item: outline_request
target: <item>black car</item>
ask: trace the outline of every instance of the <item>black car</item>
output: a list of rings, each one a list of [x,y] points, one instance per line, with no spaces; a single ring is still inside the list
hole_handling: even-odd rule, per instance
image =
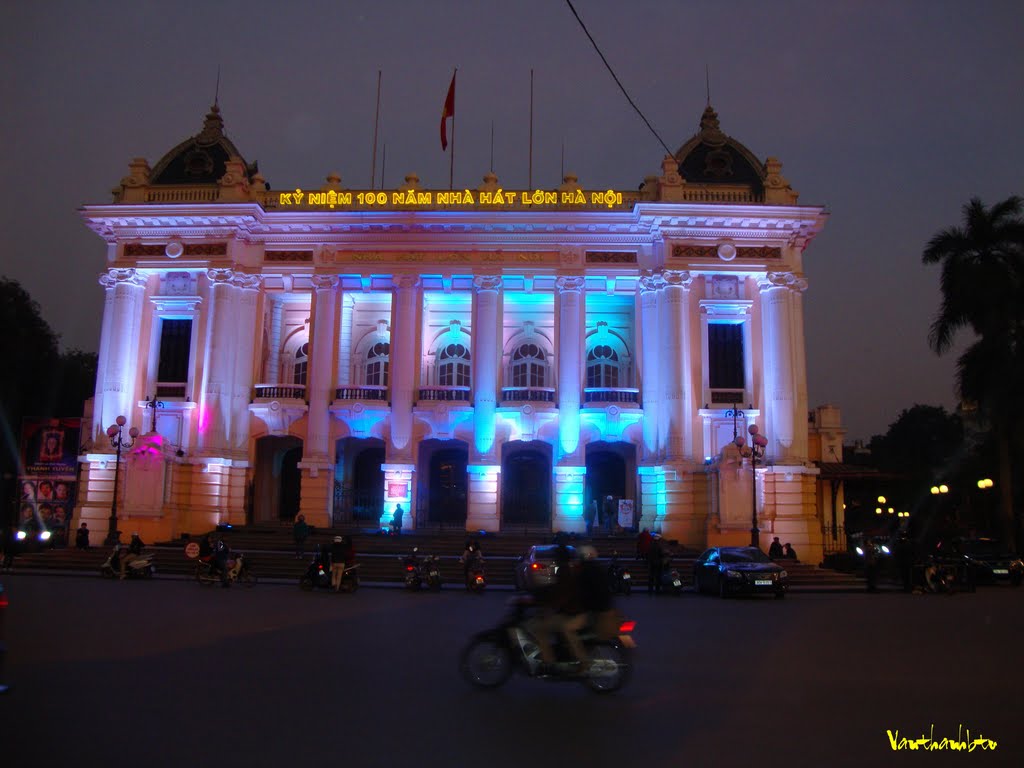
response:
[[[961,540],[958,545],[959,552],[967,565],[969,577],[974,583],[985,584],[1008,583],[1015,587],[1019,587],[1024,579],[1024,562],[1018,557],[1007,552],[997,540],[986,538]]]
[[[701,554],[694,566],[694,586],[697,592],[708,592],[725,597],[738,594],[754,594],[771,593],[778,599],[784,598],[788,587],[788,573],[757,547],[713,547]]]

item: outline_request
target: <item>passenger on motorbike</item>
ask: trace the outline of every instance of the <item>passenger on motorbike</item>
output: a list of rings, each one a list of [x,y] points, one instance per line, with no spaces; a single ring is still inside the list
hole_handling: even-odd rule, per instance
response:
[[[481,567],[483,560],[483,556],[479,546],[476,540],[467,541],[466,548],[459,560],[463,564],[464,578],[464,582],[468,590],[470,586],[470,573],[475,569]]]
[[[589,658],[577,632],[586,624],[586,614],[583,610],[580,579],[569,557],[568,548],[561,542],[555,558],[557,567],[554,584],[537,593],[537,602],[540,610],[537,616],[530,620],[527,628],[536,639],[545,670],[550,672],[556,659],[551,644],[551,634],[558,633],[563,637],[570,652],[583,670],[587,667]]]
[[[218,538],[214,550],[211,560],[211,576],[219,572],[222,586],[229,587],[228,576],[228,562],[230,551],[228,546],[222,538]]]
[[[199,545],[199,560],[204,563],[209,564],[211,561],[214,549],[212,543],[211,543],[209,534],[205,534],[201,539]]]
[[[137,557],[141,556],[142,551],[145,546],[140,537],[138,532],[133,532],[126,552],[121,552],[119,559],[119,570],[120,578],[124,579],[126,575],[126,569]]]
[[[345,568],[345,548],[344,541],[342,536],[335,536],[333,542],[330,553],[331,559],[331,584],[332,588],[335,592],[339,591]]]

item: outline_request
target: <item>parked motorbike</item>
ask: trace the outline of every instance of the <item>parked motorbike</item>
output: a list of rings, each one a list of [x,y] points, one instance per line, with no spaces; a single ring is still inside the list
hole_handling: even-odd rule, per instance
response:
[[[153,553],[133,556],[121,554],[121,556],[133,557],[124,570],[126,578],[134,578],[147,579],[152,578],[156,571],[156,567],[153,561]],[[113,551],[100,567],[100,575],[109,578],[115,578],[120,576],[120,568],[113,565]]]
[[[466,590],[473,592],[482,592],[486,586],[486,579],[484,569],[483,556],[477,556],[470,561],[467,571]]]
[[[682,594],[683,588],[682,580],[679,570],[673,565],[671,557],[666,557],[662,573],[662,586],[664,590],[670,591],[677,596]]]
[[[412,553],[406,556],[399,556],[404,572],[404,584],[407,589],[414,590],[419,590],[425,581],[424,577],[423,564],[418,555],[418,548],[414,547]]]
[[[313,560],[299,581],[299,587],[305,591],[311,591],[315,589],[324,589],[333,591],[331,570],[329,565],[318,555]],[[357,590],[359,585],[358,564],[345,567],[338,592],[351,593]]]
[[[254,586],[257,582],[257,577],[248,561],[247,557],[242,553],[238,553],[232,558],[228,558],[227,566],[226,584],[238,583],[248,587]],[[195,578],[202,585],[207,586],[221,582],[221,573],[214,568],[213,562],[206,562],[198,559],[196,566]]]
[[[931,593],[953,595],[956,591],[956,579],[955,572],[946,564],[935,558],[929,558],[923,570],[925,590]]]
[[[435,555],[429,555],[422,561],[421,570],[425,575],[427,587],[434,591],[440,591],[442,587],[442,578],[440,568],[440,558]]]
[[[599,635],[595,628],[589,626],[579,633],[591,661],[589,668],[583,671],[578,664],[570,661],[571,657],[561,638],[553,649],[558,660],[551,668],[543,666],[538,643],[525,625],[536,609],[530,597],[517,597],[510,601],[510,611],[497,627],[477,634],[472,638],[460,657],[460,670],[466,681],[477,687],[490,689],[497,688],[508,680],[514,670],[518,670],[527,676],[553,682],[578,682],[598,693],[609,693],[622,687],[628,679],[632,668],[631,654],[636,645],[631,635],[635,625],[633,621],[620,621],[616,632]]]
[[[156,568],[153,562],[153,554],[136,556],[127,564],[124,575],[128,578],[151,578],[155,574]],[[109,578],[120,577],[120,568],[113,565],[113,552],[100,567],[100,572],[102,576]]]
[[[630,571],[627,567],[618,562],[618,554],[614,553],[609,563],[608,570],[609,587],[613,594],[620,594],[627,596],[631,594],[632,584]]]

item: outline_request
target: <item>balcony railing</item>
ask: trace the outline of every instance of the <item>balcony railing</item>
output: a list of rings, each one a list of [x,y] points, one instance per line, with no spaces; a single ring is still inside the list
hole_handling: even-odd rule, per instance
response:
[[[470,390],[469,386],[428,386],[419,388],[418,400],[423,401],[457,401],[468,402]]]
[[[286,399],[305,400],[306,396],[306,385],[284,385],[256,384],[254,390],[256,399]]]
[[[187,382],[156,382],[156,398],[186,398]]]
[[[639,390],[634,388],[591,388],[589,387],[584,389],[584,404],[618,403],[639,404]]]
[[[501,399],[505,402],[542,402],[553,403],[555,391],[553,388],[537,387],[506,387],[501,389]]]
[[[744,403],[744,389],[713,389],[711,392],[711,403],[715,405],[738,405]]]
[[[362,386],[350,386],[340,387],[335,390],[335,400],[341,400],[384,401],[388,400],[388,390],[386,386],[367,385]]]

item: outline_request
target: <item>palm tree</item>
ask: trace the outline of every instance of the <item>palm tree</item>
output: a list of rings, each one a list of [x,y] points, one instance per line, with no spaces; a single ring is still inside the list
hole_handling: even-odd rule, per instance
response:
[[[1021,217],[1024,201],[1015,195],[988,208],[976,197],[963,207],[964,226],[943,229],[929,241],[921,258],[925,264],[941,263],[941,305],[931,327],[929,345],[940,356],[949,350],[958,331],[969,328],[977,339],[957,360],[956,385],[960,399],[977,405],[979,416],[992,432],[997,446],[1000,505],[1004,542],[1012,548],[1017,545],[1012,478],[1013,453],[1020,457],[1021,398],[1024,394],[1024,221]]]

